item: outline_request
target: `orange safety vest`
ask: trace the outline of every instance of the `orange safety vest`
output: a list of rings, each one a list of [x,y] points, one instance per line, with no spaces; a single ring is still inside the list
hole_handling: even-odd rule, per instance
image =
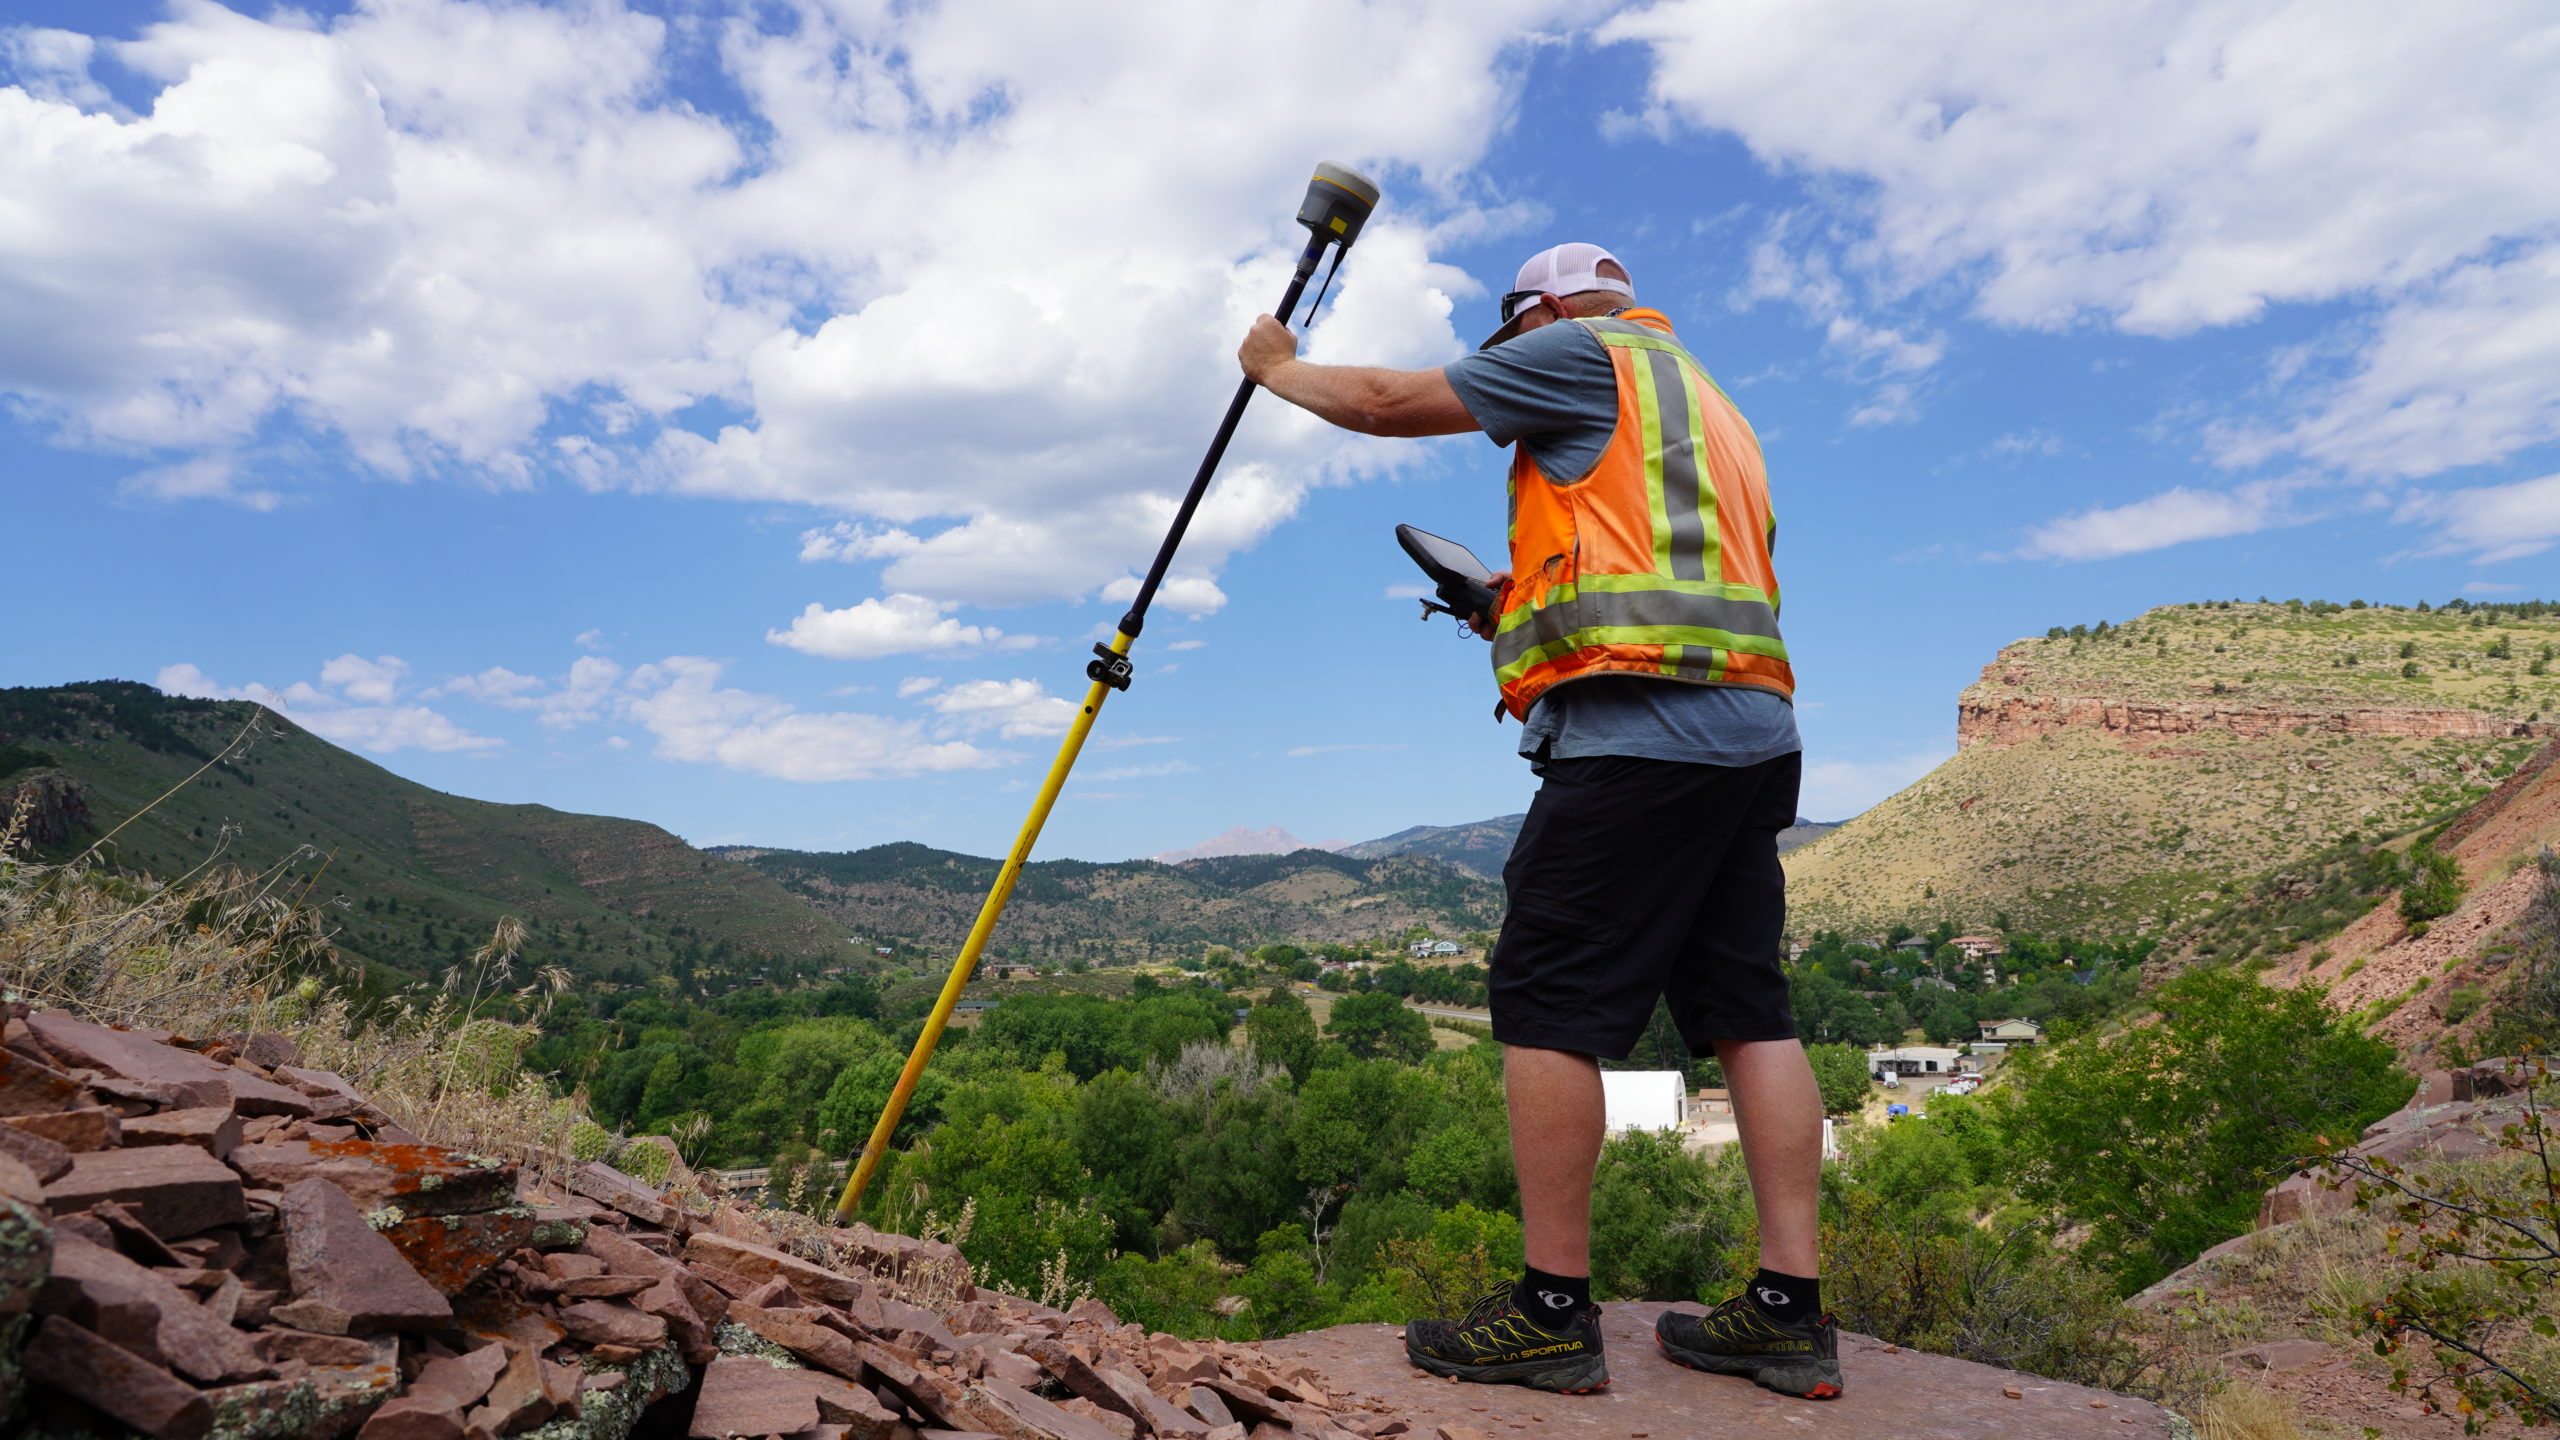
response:
[[[1575,319],[1605,345],[1617,379],[1618,422],[1604,453],[1588,473],[1575,477],[1546,477],[1523,446],[1516,447],[1510,474],[1510,579],[1499,601],[1492,657],[1505,708],[1524,721],[1534,703],[1550,686],[1602,673],[1643,674],[1687,683],[1761,688],[1791,698],[1795,684],[1778,624],[1779,592],[1772,561],[1775,527],[1760,447],[1747,422],[1699,363],[1678,344],[1666,318],[1651,309],[1630,309],[1615,317]]]

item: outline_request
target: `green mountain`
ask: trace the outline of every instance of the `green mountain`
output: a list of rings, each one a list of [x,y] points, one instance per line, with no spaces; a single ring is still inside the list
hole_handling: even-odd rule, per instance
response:
[[[759,872],[723,862],[646,822],[471,800],[425,788],[313,735],[283,716],[248,703],[177,699],[135,682],[105,681],[60,687],[0,689],[0,820],[26,796],[39,856],[60,860],[115,832],[100,854],[112,864],[168,878],[213,860],[255,871],[277,870],[327,904],[342,951],[410,978],[429,977],[486,940],[500,916],[518,916],[529,929],[525,962],[564,965],[580,977],[636,984],[665,973],[751,978],[760,967],[798,974],[847,961],[853,953],[839,929]]]
[[[1426,855],[1366,859],[1308,849],[1289,854],[1222,857],[1169,864],[1143,860],[1106,864],[1069,860],[1032,862],[1022,873],[989,953],[1026,958],[1147,959],[1196,954],[1208,944],[1245,948],[1271,943],[1350,943],[1394,936],[1417,924],[1447,938],[1498,926],[1504,905],[1502,887]],[[902,842],[846,853],[729,847],[717,851],[782,885],[850,930],[880,943],[903,941],[946,957],[963,941],[1000,862]]]

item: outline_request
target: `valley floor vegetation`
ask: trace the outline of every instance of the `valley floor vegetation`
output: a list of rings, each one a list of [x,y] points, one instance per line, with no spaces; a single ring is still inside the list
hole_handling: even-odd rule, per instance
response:
[[[1126,1318],[1182,1335],[1239,1338],[1453,1311],[1518,1268],[1520,1241],[1496,1044],[1438,1049],[1429,1020],[1372,981],[1334,999],[1321,1026],[1279,966],[1237,991],[1206,975],[1133,976],[1127,996],[1016,994],[944,1044],[860,1217],[888,1229],[955,1236],[987,1284],[1039,1296],[1099,1295]],[[2389,1052],[2302,992],[2271,992],[2240,971],[2199,972],[2137,1000],[2141,946],[2014,937],[1997,976],[1940,941],[1920,955],[1829,936],[1796,961],[1797,1003],[1831,1110],[1854,1115],[1870,1097],[1862,1050],[1897,1019],[1942,1034],[1980,1018],[2042,1015],[2057,1043],[2011,1059],[2001,1085],[1892,1124],[1852,1124],[1823,1196],[1830,1297],[1847,1326],[1886,1339],[2076,1381],[2159,1392],[2171,1385],[2154,1327],[2119,1297],[2246,1226],[2255,1196],[2325,1135],[2350,1134],[2410,1093]],[[614,1135],[670,1134],[697,1164],[770,1164],[768,1199],[819,1214],[885,1100],[918,1020],[869,976],[687,1001],[669,983],[594,994],[519,970],[508,926],[447,971],[431,1000],[355,1004],[304,887],[279,873],[206,872],[166,883],[0,859],[0,987],[115,1022],[203,1032],[275,1027],[415,1121],[422,1135],[547,1165]],[[1739,1147],[1692,1154],[1672,1135],[1627,1134],[1605,1147],[1594,1208],[1594,1291],[1605,1299],[1718,1300],[1750,1273],[1757,1244]],[[1686,1061],[1660,1024],[1631,1064]]]

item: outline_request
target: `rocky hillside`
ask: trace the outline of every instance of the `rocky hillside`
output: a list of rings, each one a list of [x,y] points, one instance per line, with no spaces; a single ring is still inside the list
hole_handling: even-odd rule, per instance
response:
[[[1800,933],[1950,920],[1966,928],[1995,922],[2040,930],[2149,932],[2211,905],[2242,882],[2350,836],[2386,837],[2444,819],[2487,792],[2560,728],[2560,607],[2549,604],[2428,610],[2320,604],[2219,602],[2158,607],[2123,625],[2078,626],[2007,645],[1958,700],[1959,752],[1916,784],[1788,858],[1794,923]]]
[[[501,915],[518,916],[531,930],[526,960],[636,982],[680,964],[737,968],[759,955],[836,963],[851,952],[835,926],[763,876],[725,864],[646,822],[471,800],[422,787],[250,703],[179,699],[130,681],[0,691],[0,807],[26,796],[38,853],[56,858],[95,842],[166,793],[157,807],[113,836],[111,862],[165,877],[185,872],[213,857],[257,871],[286,865],[320,888],[356,898],[329,913],[342,951],[416,977],[437,972],[486,939]],[[223,754],[254,715],[252,738]],[[222,762],[184,784],[219,754]]]
[[[1026,865],[992,946],[993,953],[1026,958],[1147,959],[1196,954],[1208,944],[1244,948],[1282,941],[1344,943],[1390,936],[1418,923],[1444,937],[1497,927],[1503,910],[1502,888],[1423,855],[1367,860],[1303,849],[1293,854],[1223,857],[1181,863],[1040,861]],[[903,940],[946,955],[964,939],[1000,862],[903,843],[850,852],[809,852],[733,847],[720,852],[783,885],[857,935]]]
[[[2423,923],[2411,924],[2387,897],[2335,935],[2299,947],[2274,965],[2269,979],[2282,984],[2310,983],[2327,987],[2332,1005],[2372,1016],[2376,1033],[2398,1045],[2416,1067],[2441,1063],[2448,1052],[2474,1051],[2495,1005],[2516,978],[2511,963],[2537,892],[2551,885],[2536,860],[2546,848],[2560,849],[2560,741],[2554,741],[2444,830],[2434,843],[2461,868],[2464,894],[2450,912]]]

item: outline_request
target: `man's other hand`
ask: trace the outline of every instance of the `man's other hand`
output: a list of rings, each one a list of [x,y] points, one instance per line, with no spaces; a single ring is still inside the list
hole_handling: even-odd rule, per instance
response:
[[[1272,315],[1265,314],[1256,318],[1238,351],[1239,363],[1246,377],[1258,385],[1268,385],[1267,377],[1272,371],[1297,357],[1297,337]]]
[[[1495,617],[1481,612],[1466,619],[1466,624],[1478,637],[1490,641],[1496,633]],[[1507,590],[1510,579],[1510,571],[1493,572],[1490,583],[1497,597],[1497,606]]]

